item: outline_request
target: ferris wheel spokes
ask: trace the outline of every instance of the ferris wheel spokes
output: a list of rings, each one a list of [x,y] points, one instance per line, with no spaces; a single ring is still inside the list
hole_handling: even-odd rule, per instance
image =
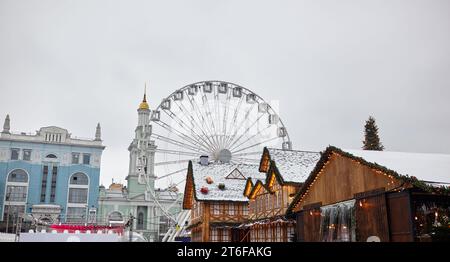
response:
[[[224,142],[224,138],[228,137],[227,136],[227,126],[228,106],[225,106],[223,121],[223,125],[222,128],[224,136],[222,140],[222,147],[225,147]],[[227,96],[226,100],[227,104],[229,104],[231,93],[229,92],[227,92]]]
[[[238,151],[234,151],[233,153],[237,153],[253,147],[263,144],[270,142],[276,139],[278,139],[278,137],[275,137],[268,139],[264,141],[262,141],[247,147],[239,150]]]
[[[230,137],[229,141],[227,141],[227,145],[229,146],[229,143],[233,142],[239,130],[240,131],[242,127],[243,126],[244,126],[245,121],[247,121],[251,111],[253,110],[255,105],[254,104],[247,109],[245,114],[243,118],[236,127],[234,132]],[[242,133],[241,136],[245,135],[245,133]]]
[[[208,99],[206,93],[203,92],[202,100],[203,104],[203,108],[206,110],[205,115],[210,118],[210,124],[212,125],[213,133],[211,134],[214,140],[215,137],[216,143],[217,144],[218,144],[218,140],[216,134],[217,134],[217,130],[215,125],[215,121],[212,117],[212,113],[210,108],[210,104]],[[202,90],[204,91],[205,89],[203,88]],[[211,91],[212,93],[212,90]]]
[[[230,130],[230,134],[226,140],[226,143],[225,143],[228,147],[228,143],[229,143],[231,136],[233,130],[234,132],[234,128],[236,128],[236,122],[238,114],[239,111],[240,113],[241,106],[243,101],[243,97],[242,96],[238,97],[240,98],[238,104],[235,108],[235,110],[233,116],[232,121],[230,121],[230,125],[229,130]],[[233,90],[234,92],[234,89]]]
[[[169,154],[176,155],[193,156],[198,157],[199,155],[199,154],[195,152],[191,152],[175,150],[160,149],[156,149],[155,152]]]
[[[152,134],[151,136],[157,139],[171,144],[174,145],[182,147],[187,147],[183,149],[188,149],[195,152],[205,152],[200,149],[200,148],[192,146],[192,145],[181,142],[164,136],[153,133]]]
[[[169,125],[160,120],[161,121],[155,122],[158,123],[163,123],[164,125],[163,127],[172,131],[172,130],[176,133],[180,135],[184,140],[188,141],[192,144],[195,145],[200,148],[204,148],[201,150],[205,150],[208,151],[208,146],[201,143],[202,142],[194,139],[196,138],[192,138],[181,132],[180,131],[173,128]],[[183,128],[185,132],[190,133],[190,130],[186,129],[187,128],[182,125],[178,125]],[[176,122],[179,124],[170,114],[165,111],[164,112]]]
[[[263,129],[259,130],[258,131],[257,133],[249,137],[245,140],[239,144],[233,147],[230,146],[230,151],[232,151],[239,148],[239,147],[243,145],[254,138],[260,135],[265,131],[271,127],[269,124],[268,126]],[[249,128],[248,130],[247,128],[245,132],[248,132]],[[242,136],[241,137],[235,142],[239,141]]]
[[[199,126],[203,126],[207,128],[206,132],[209,132],[209,134],[213,134],[213,130],[212,126],[208,125],[208,122],[203,115],[199,115],[200,111],[201,112],[200,108],[194,99],[188,96],[189,97],[189,101],[192,107],[196,113],[198,119],[201,124],[199,124]],[[211,143],[216,144],[216,142],[213,137],[210,138]],[[215,148],[214,146],[213,149],[217,150],[216,146]],[[208,138],[209,140],[209,136],[205,134]]]
[[[171,112],[169,113],[168,114],[165,110],[164,112],[172,118],[172,120],[176,122],[180,127],[184,129],[184,131],[191,134],[194,138],[193,142],[200,145],[203,147],[207,150],[210,145],[209,146],[208,142],[201,138],[193,129],[189,129],[185,123],[175,114]],[[203,143],[200,141],[198,140],[202,140],[203,142]]]
[[[259,122],[259,121],[263,116],[264,115],[260,115],[255,121],[250,124],[238,138],[233,141],[230,141],[227,145],[227,147],[232,148],[234,144],[236,144],[243,136],[249,134],[247,133],[251,128],[255,127],[253,126]],[[240,125],[239,130],[236,131],[240,131],[240,128],[244,125]],[[234,137],[233,138],[234,140]]]
[[[210,161],[222,163],[226,162],[235,163],[258,163],[259,150],[268,143],[275,146],[279,145],[284,148],[286,143],[290,143],[286,130],[272,108],[259,96],[247,89],[232,83],[217,81],[203,81],[186,86],[174,92],[164,100],[155,111],[155,122],[162,131],[155,129],[155,134],[151,136],[162,143],[157,143],[158,149],[155,156],[158,161],[158,173],[161,178],[177,177],[184,172],[186,161],[197,159],[202,155],[210,156]]]
[[[214,148],[214,142],[212,141],[211,140],[205,131],[202,127],[202,125],[198,123],[197,122],[193,116],[186,108],[183,104],[179,105],[180,104],[176,103],[178,107],[182,110],[184,109],[184,112],[188,112],[187,113],[192,120],[193,121],[192,125],[193,123],[192,129],[197,128],[208,141],[210,143],[208,143],[210,147]]]

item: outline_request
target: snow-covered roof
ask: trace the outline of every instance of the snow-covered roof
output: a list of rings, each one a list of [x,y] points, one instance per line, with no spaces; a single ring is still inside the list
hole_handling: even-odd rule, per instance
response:
[[[415,176],[418,180],[442,183],[450,183],[450,155],[444,154],[414,153],[398,152],[380,151],[358,150],[342,150],[358,157],[362,157],[365,161],[378,164],[396,172],[401,175]]]
[[[261,180],[265,178],[265,174],[259,172],[259,168],[258,165],[243,164],[217,163],[210,163],[207,167],[195,162],[192,162],[192,171],[196,198],[200,201],[209,201],[213,200],[224,201],[240,201],[244,202],[248,200],[243,194],[247,178],[252,178],[252,181],[255,183],[257,179]],[[229,174],[236,169],[243,175],[243,179],[226,178]],[[202,187],[208,187],[208,193],[204,195],[201,191]],[[214,182],[212,184],[208,184],[206,180],[210,176]],[[218,187],[220,183],[224,183],[226,189],[222,190]]]
[[[302,151],[290,150],[286,150],[271,148],[267,148],[269,152],[271,161],[274,161],[276,166],[282,177],[285,182],[290,182],[301,183],[305,181],[312,171],[316,165],[321,156],[319,152]]]

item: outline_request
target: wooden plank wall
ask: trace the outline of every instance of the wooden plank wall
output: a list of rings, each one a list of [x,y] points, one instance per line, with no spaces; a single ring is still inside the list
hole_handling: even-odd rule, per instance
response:
[[[366,166],[360,164],[349,158],[334,154],[320,176],[318,177],[316,181],[311,187],[308,193],[299,207],[294,210],[298,211],[304,206],[313,203],[322,202],[322,205],[327,205],[351,199],[353,198],[355,193],[364,192],[379,188],[385,188],[387,191],[396,187],[400,186],[401,183],[398,180],[389,178],[383,174],[378,173]]]

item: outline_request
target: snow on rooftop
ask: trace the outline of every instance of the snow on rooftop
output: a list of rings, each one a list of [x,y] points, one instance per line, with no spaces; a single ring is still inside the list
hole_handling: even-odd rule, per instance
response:
[[[243,194],[247,178],[251,177],[254,184],[256,178],[261,180],[265,179],[265,174],[259,172],[259,165],[241,164],[226,164],[210,163],[207,167],[193,161],[192,165],[193,171],[193,176],[197,199],[202,200],[240,201],[244,202],[248,200]],[[246,179],[228,179],[226,177],[237,168]],[[209,191],[207,194],[203,194],[200,189],[203,187],[207,187]],[[225,190],[218,189],[219,183],[225,183]],[[206,177],[211,177],[213,181],[212,185],[206,182]]]
[[[450,155],[442,154],[416,153],[381,151],[359,150],[342,150],[355,156],[360,157],[369,162],[378,164],[396,172],[402,175],[415,176],[418,180],[442,183],[450,183]]]
[[[317,152],[302,151],[290,150],[284,150],[280,149],[268,148],[271,160],[275,161],[276,166],[278,169],[285,182],[292,182],[301,183],[305,181],[312,171],[316,165],[321,156],[321,154]]]

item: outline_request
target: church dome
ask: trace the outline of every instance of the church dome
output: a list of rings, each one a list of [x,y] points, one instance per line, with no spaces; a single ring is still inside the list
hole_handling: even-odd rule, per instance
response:
[[[149,106],[147,102],[145,101],[144,101],[140,103],[139,108],[140,109],[149,109]]]
[[[144,92],[144,96],[142,101],[139,106],[139,109],[149,110],[149,106],[146,99],[146,89]]]

